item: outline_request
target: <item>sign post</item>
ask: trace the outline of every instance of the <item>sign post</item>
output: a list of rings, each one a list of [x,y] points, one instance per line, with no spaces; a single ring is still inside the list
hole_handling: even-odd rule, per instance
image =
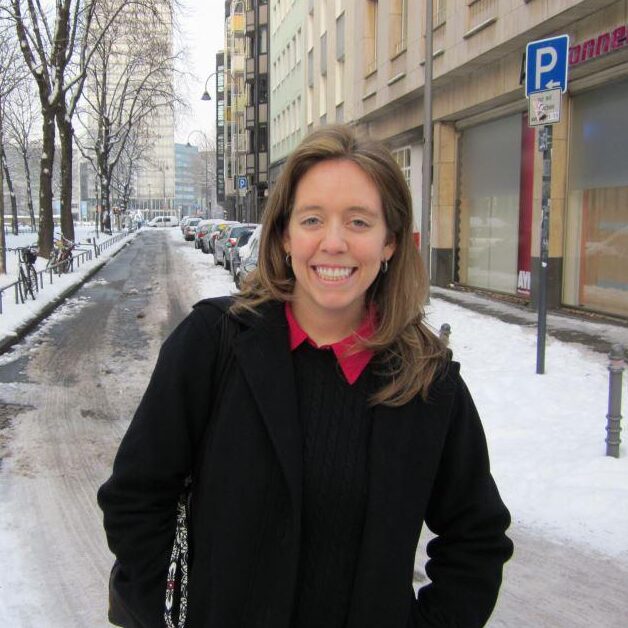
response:
[[[545,374],[546,321],[547,315],[547,279],[549,256],[549,227],[551,196],[551,157],[553,130],[552,125],[560,121],[561,94],[567,90],[567,79],[569,38],[568,34],[528,43],[526,47],[526,79],[525,84],[526,96],[529,100],[529,126],[543,126],[539,131],[539,149],[543,154],[542,199],[541,228],[539,264],[537,343],[536,374]]]

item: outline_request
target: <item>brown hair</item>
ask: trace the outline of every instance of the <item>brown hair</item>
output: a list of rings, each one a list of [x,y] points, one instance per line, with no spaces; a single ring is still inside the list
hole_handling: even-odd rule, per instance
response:
[[[429,290],[426,273],[412,236],[412,207],[410,193],[403,175],[388,149],[380,143],[358,135],[349,126],[331,125],[316,130],[306,137],[289,157],[270,196],[264,212],[257,270],[248,277],[232,308],[234,312],[255,309],[264,302],[272,300],[289,301],[292,297],[295,278],[286,263],[283,239],[291,216],[297,185],[305,173],[314,165],[325,160],[348,160],[358,165],[374,182],[380,194],[387,227],[396,244],[395,251],[388,264],[388,272],[381,274],[368,289],[367,302],[375,305],[379,323],[375,334],[361,344],[375,351],[378,363],[387,376],[385,385],[373,395],[371,402],[394,406],[405,404],[418,394],[426,398],[431,384],[446,360],[446,348],[425,324],[423,306]]]

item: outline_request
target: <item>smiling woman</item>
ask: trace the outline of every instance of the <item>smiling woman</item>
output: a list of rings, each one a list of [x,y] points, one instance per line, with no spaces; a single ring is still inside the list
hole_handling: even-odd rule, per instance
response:
[[[309,135],[289,158],[265,208],[258,267],[235,300],[203,300],[165,343],[150,385],[117,454],[113,474],[98,494],[111,547],[118,559],[114,587],[135,619],[129,626],[161,626],[163,589],[173,537],[176,500],[191,475],[191,498],[189,596],[181,601],[191,627],[262,626],[269,628],[421,628],[429,626],[484,626],[497,599],[503,565],[513,551],[505,532],[510,519],[490,474],[486,443],[479,417],[458,368],[422,320],[426,280],[412,237],[411,201],[403,175],[385,147],[340,126],[323,128]],[[430,583],[413,595],[412,580],[416,548],[424,522],[437,536],[428,545]],[[199,402],[197,382],[205,382],[212,409]]]

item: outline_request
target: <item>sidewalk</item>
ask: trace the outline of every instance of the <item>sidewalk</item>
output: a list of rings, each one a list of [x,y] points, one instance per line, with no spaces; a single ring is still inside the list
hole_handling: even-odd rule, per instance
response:
[[[28,299],[25,303],[16,304],[12,288],[5,292],[2,304],[2,314],[0,314],[0,355],[5,352],[52,312],[101,268],[120,250],[134,238],[138,232],[133,232],[119,242],[103,250],[97,258],[81,263],[80,267],[71,272],[60,276],[55,274],[51,285],[46,277],[43,286],[38,292],[35,300]],[[7,285],[14,282],[17,273],[15,260],[11,260],[7,274],[0,276],[0,285]],[[24,236],[7,236],[7,247],[23,246],[33,239],[32,233]],[[36,267],[38,271],[45,268],[46,259],[38,259]],[[107,239],[103,237],[101,244]],[[77,239],[81,236],[77,232]]]
[[[612,321],[599,315],[551,310],[547,316],[547,331],[549,335],[563,342],[582,344],[597,352],[607,355],[613,344],[621,343],[628,354],[628,322]],[[535,329],[537,325],[537,312],[527,307],[489,298],[480,294],[462,290],[431,287],[432,296],[450,303],[459,305],[473,311],[499,319],[504,322]]]

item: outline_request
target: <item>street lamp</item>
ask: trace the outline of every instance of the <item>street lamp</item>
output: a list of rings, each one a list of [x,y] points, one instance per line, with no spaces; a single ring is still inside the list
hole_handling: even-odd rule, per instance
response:
[[[238,188],[240,177],[240,148],[239,144],[240,126],[237,116],[234,116],[235,138],[235,173],[236,185],[234,185],[236,209],[236,219],[240,219],[241,213],[240,193]],[[206,78],[204,90],[200,100],[206,101],[210,101],[211,97],[208,89],[208,85],[211,78],[217,75],[219,71],[214,71]],[[232,85],[237,87],[237,81],[233,74],[230,70],[223,68],[222,72],[227,75],[228,75],[231,80]],[[235,98],[232,96],[232,102],[235,102]],[[233,86],[230,90],[235,91]]]
[[[187,142],[187,146],[190,147],[190,138],[195,132],[202,136],[204,144],[205,175],[205,196],[207,219],[211,218],[211,200],[209,197],[208,166],[209,144],[207,136],[202,130],[192,130],[188,135]]]

